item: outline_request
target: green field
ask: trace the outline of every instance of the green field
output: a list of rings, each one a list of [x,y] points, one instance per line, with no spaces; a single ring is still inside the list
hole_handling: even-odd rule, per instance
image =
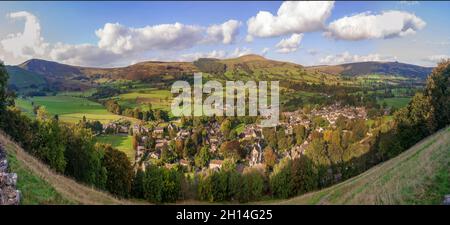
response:
[[[172,96],[170,90],[158,90],[151,88],[138,88],[133,90],[133,91],[128,93],[119,95],[113,99],[117,99],[120,105],[128,108],[132,108],[139,107],[144,110],[148,110],[148,106],[150,103],[153,109],[162,109],[170,112],[170,107]]]
[[[99,142],[112,145],[112,147],[116,148],[121,151],[125,153],[131,162],[134,162],[135,156],[135,152],[132,147],[132,136],[122,135],[102,135],[97,137],[98,142]]]
[[[24,99],[18,99],[16,103],[23,111],[29,115],[32,110],[32,101],[35,105],[44,106],[47,111],[52,115],[58,115],[61,121],[75,123],[81,120],[85,116],[89,120],[98,120],[103,123],[105,123],[122,118],[122,116],[116,115],[109,112],[100,104],[89,100],[85,98],[76,97],[68,96],[44,96],[42,97],[35,97]]]
[[[379,104],[383,104],[383,102],[386,102],[387,106],[391,107],[400,108],[405,107],[410,102],[411,98],[407,97],[395,97],[393,98],[387,98],[381,99],[379,100]]]

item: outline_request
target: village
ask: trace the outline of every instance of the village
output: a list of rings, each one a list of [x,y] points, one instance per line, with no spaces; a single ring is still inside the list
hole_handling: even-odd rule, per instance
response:
[[[173,146],[175,142],[180,141],[184,143],[195,134],[192,127],[184,128],[180,125],[180,120],[159,124],[151,128],[142,124],[131,124],[130,122],[121,120],[109,123],[103,125],[103,133],[114,132],[125,135],[132,134],[138,138],[135,148],[135,169],[140,169],[144,170],[149,164],[156,164],[170,168],[176,166],[180,166],[190,171],[198,171],[208,169],[216,170],[221,168],[225,158],[219,151],[222,144],[227,140],[221,129],[221,124],[217,121],[205,123],[203,130],[203,145],[208,147],[210,158],[207,166],[200,168],[195,167],[193,158],[179,155],[171,162],[160,163],[165,151],[175,151]],[[367,119],[367,113],[364,107],[356,107],[342,106],[338,103],[318,109],[313,109],[307,112],[302,109],[292,112],[283,112],[281,115],[283,119],[279,123],[275,129],[283,129],[286,136],[292,135],[295,126],[301,125],[308,130],[312,129],[313,118],[320,117],[327,121],[327,126],[314,127],[314,131],[321,133],[329,126],[334,127],[339,116],[347,119]],[[238,170],[241,171],[248,167],[259,167],[264,168],[265,162],[263,148],[265,144],[265,139],[262,127],[255,123],[245,125],[242,131],[234,138],[241,143],[246,142],[246,154],[244,159],[239,161],[237,165]],[[287,157],[293,159],[300,157],[312,140],[312,132],[309,132],[307,138],[300,144],[297,143],[281,154],[277,154],[277,160]]]

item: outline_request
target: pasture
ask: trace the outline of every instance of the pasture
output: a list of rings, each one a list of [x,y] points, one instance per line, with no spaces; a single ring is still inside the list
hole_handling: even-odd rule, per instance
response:
[[[32,115],[33,104],[35,105],[44,106],[48,113],[52,115],[58,115],[60,120],[64,122],[75,123],[81,120],[85,116],[89,120],[98,120],[103,123],[107,123],[114,120],[117,120],[124,117],[117,115],[113,114],[109,112],[100,104],[89,100],[85,98],[76,97],[68,96],[49,96],[35,97],[24,99],[17,99],[16,104],[28,115]]]
[[[109,144],[113,147],[125,153],[131,162],[133,163],[135,158],[135,152],[132,147],[132,136],[126,135],[102,135],[97,137],[97,141],[101,143]]]

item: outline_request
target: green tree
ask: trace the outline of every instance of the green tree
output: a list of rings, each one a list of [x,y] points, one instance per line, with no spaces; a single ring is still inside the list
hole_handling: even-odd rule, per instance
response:
[[[113,148],[109,145],[104,146],[104,156],[102,162],[107,171],[107,178],[106,187],[108,191],[115,195],[119,196],[126,197],[130,196],[133,174],[133,169],[125,153],[122,152]]]
[[[194,160],[196,167],[201,168],[205,167],[207,166],[210,159],[210,157],[209,146],[203,146],[200,150],[195,156]]]

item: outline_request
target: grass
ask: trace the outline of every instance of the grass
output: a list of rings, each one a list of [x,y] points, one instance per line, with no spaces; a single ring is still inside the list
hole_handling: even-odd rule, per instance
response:
[[[69,178],[54,172],[46,165],[27,153],[22,148],[12,141],[2,132],[0,132],[0,143],[5,147],[8,157],[11,161],[11,170],[18,173],[18,182],[19,190],[23,193],[23,198],[20,204],[85,204],[89,205],[96,204],[139,204],[144,203],[127,200],[120,200],[102,191],[96,190],[95,188],[86,186],[75,181]]]
[[[68,204],[72,203],[69,200],[65,199],[47,182],[34,174],[27,168],[21,164],[13,153],[8,154],[8,160],[11,172],[12,171],[18,174],[17,188],[21,191],[21,204],[27,205],[48,204]]]
[[[272,204],[441,204],[444,195],[450,193],[450,157],[450,128],[446,128],[423,140],[408,150],[396,157],[372,168],[360,175],[328,188],[286,200],[276,200],[265,202]]]
[[[98,142],[104,143],[107,144],[111,144],[111,146],[125,153],[131,162],[134,162],[135,156],[135,152],[132,147],[132,136],[126,135],[128,136],[122,135],[102,135],[97,137]]]
[[[391,107],[400,108],[405,107],[410,102],[411,98],[407,97],[395,97],[391,98],[386,98],[379,100],[379,104],[383,104],[383,102],[386,102],[387,106]]]
[[[117,98],[119,104],[123,106],[132,108],[139,107],[144,110],[148,110],[148,105],[151,104],[153,109],[162,109],[170,112],[170,107],[172,96],[170,90],[156,90],[153,88],[137,88],[131,92],[119,95]]]
[[[61,95],[53,96],[34,97],[26,99],[18,99],[16,103],[25,113],[30,114],[30,109],[32,113],[32,101],[36,105],[44,106],[48,112],[52,115],[58,115],[61,121],[66,122],[75,123],[81,120],[85,115],[88,120],[98,120],[103,123],[105,123],[122,118],[122,116],[116,115],[109,112],[100,104],[89,100],[85,98]]]

